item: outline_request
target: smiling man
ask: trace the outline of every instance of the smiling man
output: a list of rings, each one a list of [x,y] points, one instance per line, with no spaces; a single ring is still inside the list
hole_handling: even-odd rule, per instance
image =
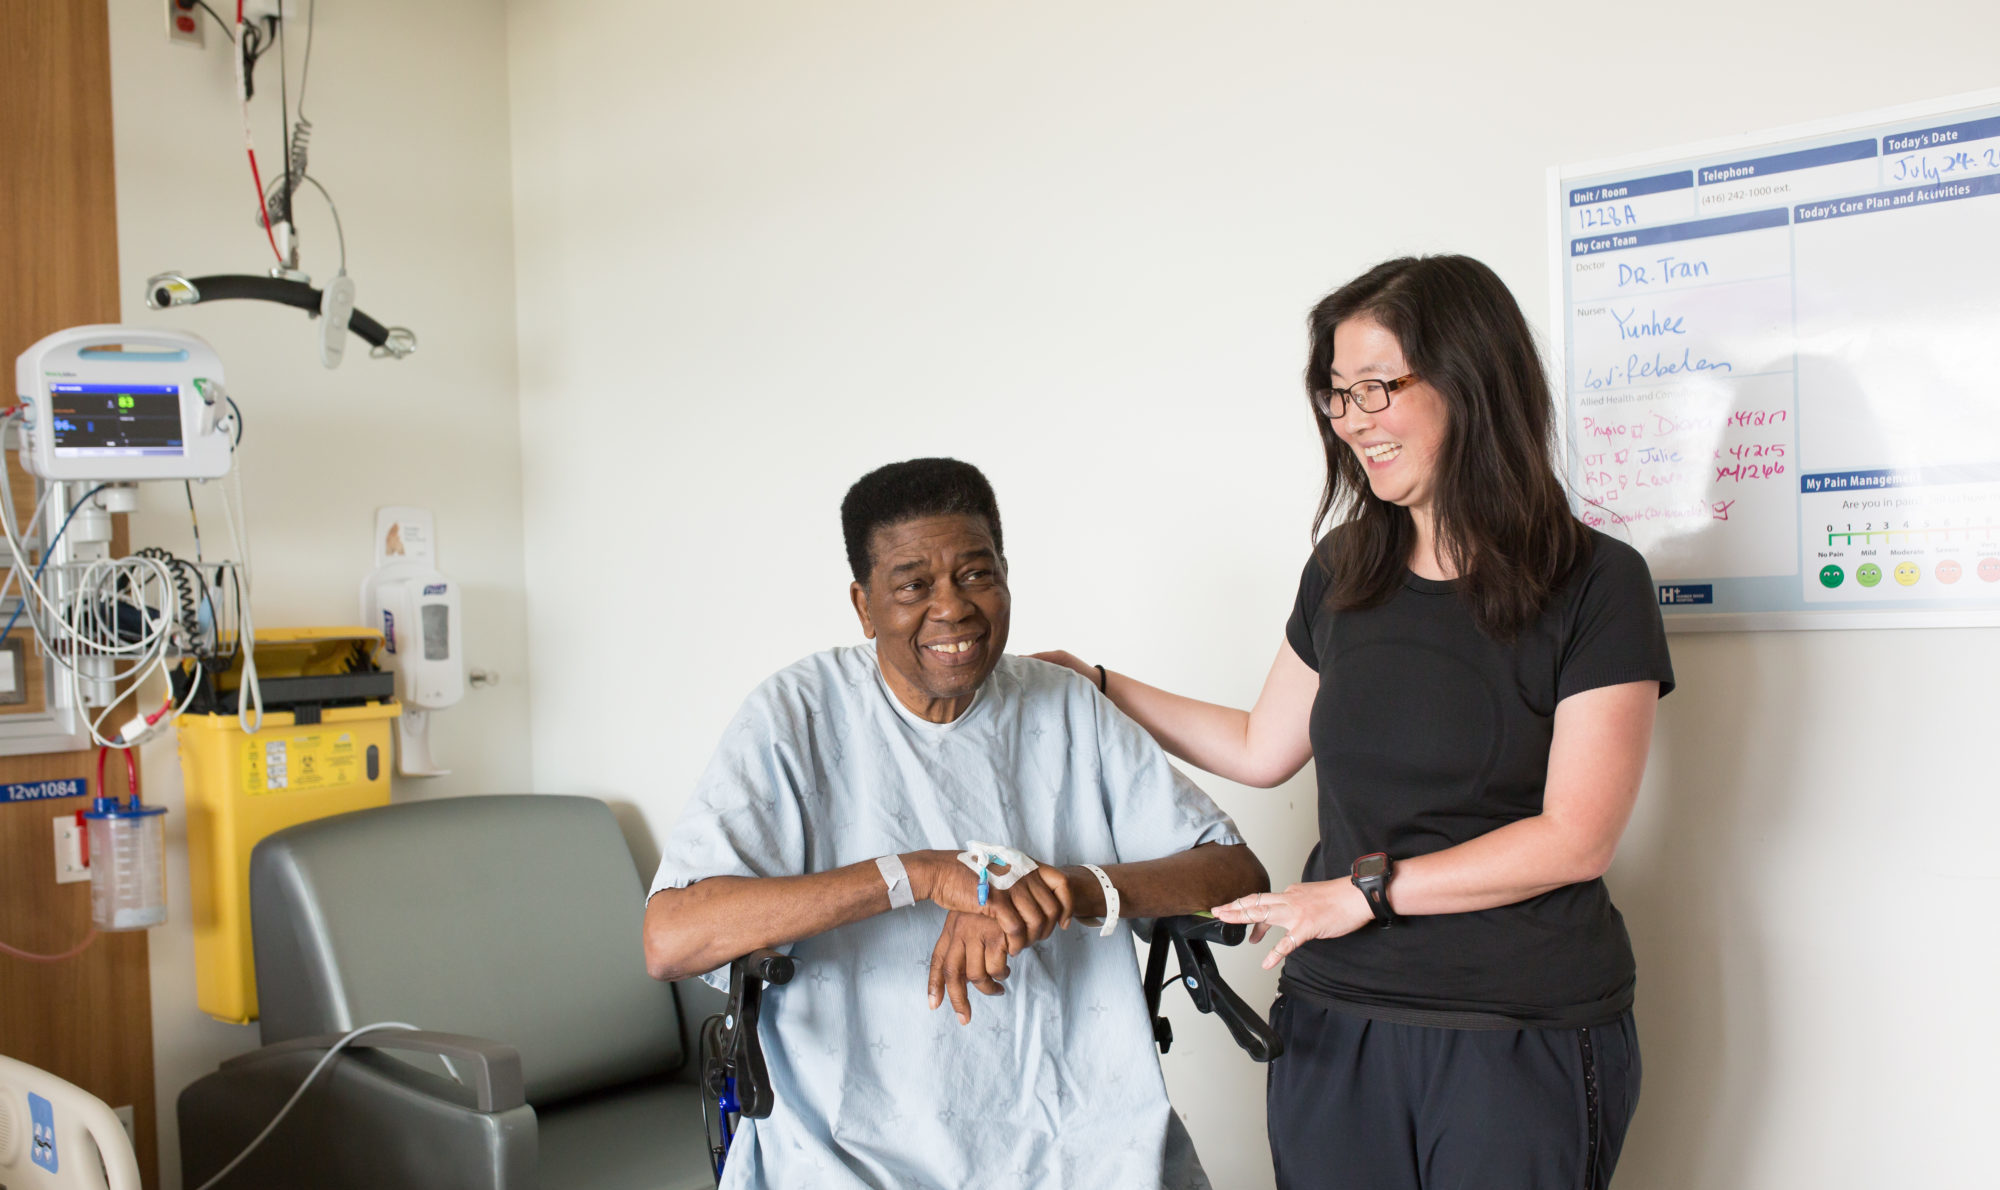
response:
[[[741,708],[666,845],[644,919],[648,971],[662,980],[709,972],[758,947],[788,945],[801,967],[791,984],[767,989],[761,1029],[777,1104],[768,1120],[747,1122],[731,1151],[723,1186],[885,1190],[990,1183],[1130,1190],[1208,1186],[1161,1079],[1127,920],[1193,912],[1269,887],[1265,872],[1228,820],[1094,684],[1061,667],[1005,654],[1011,607],[998,507],[983,475],[956,459],[920,459],[886,466],[858,480],[841,506],[855,608],[866,643],[812,655],[766,680]],[[956,854],[972,841],[1012,848],[1029,860],[999,873],[983,907],[974,873]],[[967,984],[992,997],[974,1015]]]

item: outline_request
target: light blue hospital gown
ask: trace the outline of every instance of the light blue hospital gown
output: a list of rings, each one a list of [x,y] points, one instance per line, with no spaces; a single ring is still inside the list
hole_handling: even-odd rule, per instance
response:
[[[797,976],[765,993],[761,1033],[777,1103],[767,1121],[745,1121],[727,1161],[723,1189],[922,1190],[992,1185],[1027,1190],[1205,1190],[1210,1185],[1164,1089],[1128,925],[1106,938],[1078,923],[1012,958],[1004,996],[972,995],[972,1024],[961,1027],[948,1004],[928,1010],[928,963],[945,911],[926,901],[796,942]],[[736,715],[666,846],[653,891],[719,875],[776,876],[822,872],[891,853],[962,848],[967,839],[1009,844],[1048,864],[1155,860],[1206,842],[1240,843],[1232,822],[1087,680],[1058,665],[1005,655],[964,714],[950,724],[930,724],[907,711],[885,687],[872,644],[815,653],[763,682]]]

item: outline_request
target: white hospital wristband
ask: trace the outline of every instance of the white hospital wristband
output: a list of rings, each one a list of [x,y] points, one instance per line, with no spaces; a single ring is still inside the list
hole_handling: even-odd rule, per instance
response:
[[[1100,937],[1109,937],[1115,930],[1119,920],[1120,900],[1117,890],[1105,872],[1097,866],[1088,863],[1080,865],[1094,875],[1102,888],[1106,911],[1099,932]],[[1095,924],[1091,919],[1080,919],[1087,925]]]
[[[879,858],[875,861],[888,890],[891,909],[908,907],[914,904],[914,897],[904,864],[898,855],[890,854]]]

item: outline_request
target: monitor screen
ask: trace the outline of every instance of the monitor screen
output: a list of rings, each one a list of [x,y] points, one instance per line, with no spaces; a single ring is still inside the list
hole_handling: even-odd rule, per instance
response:
[[[172,385],[120,385],[51,383],[50,406],[55,452],[62,457],[163,455],[178,456],[185,453],[182,425],[180,387]]]

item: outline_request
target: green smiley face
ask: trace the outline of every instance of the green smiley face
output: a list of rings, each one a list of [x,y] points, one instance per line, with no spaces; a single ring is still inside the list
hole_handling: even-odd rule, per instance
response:
[[[1873,563],[1865,563],[1856,571],[1856,577],[1859,584],[1867,589],[1875,586],[1881,581],[1883,574],[1879,566]]]
[[[1836,565],[1829,564],[1823,567],[1819,573],[1819,580],[1823,586],[1830,589],[1839,587],[1844,580],[1845,574],[1842,568]]]

